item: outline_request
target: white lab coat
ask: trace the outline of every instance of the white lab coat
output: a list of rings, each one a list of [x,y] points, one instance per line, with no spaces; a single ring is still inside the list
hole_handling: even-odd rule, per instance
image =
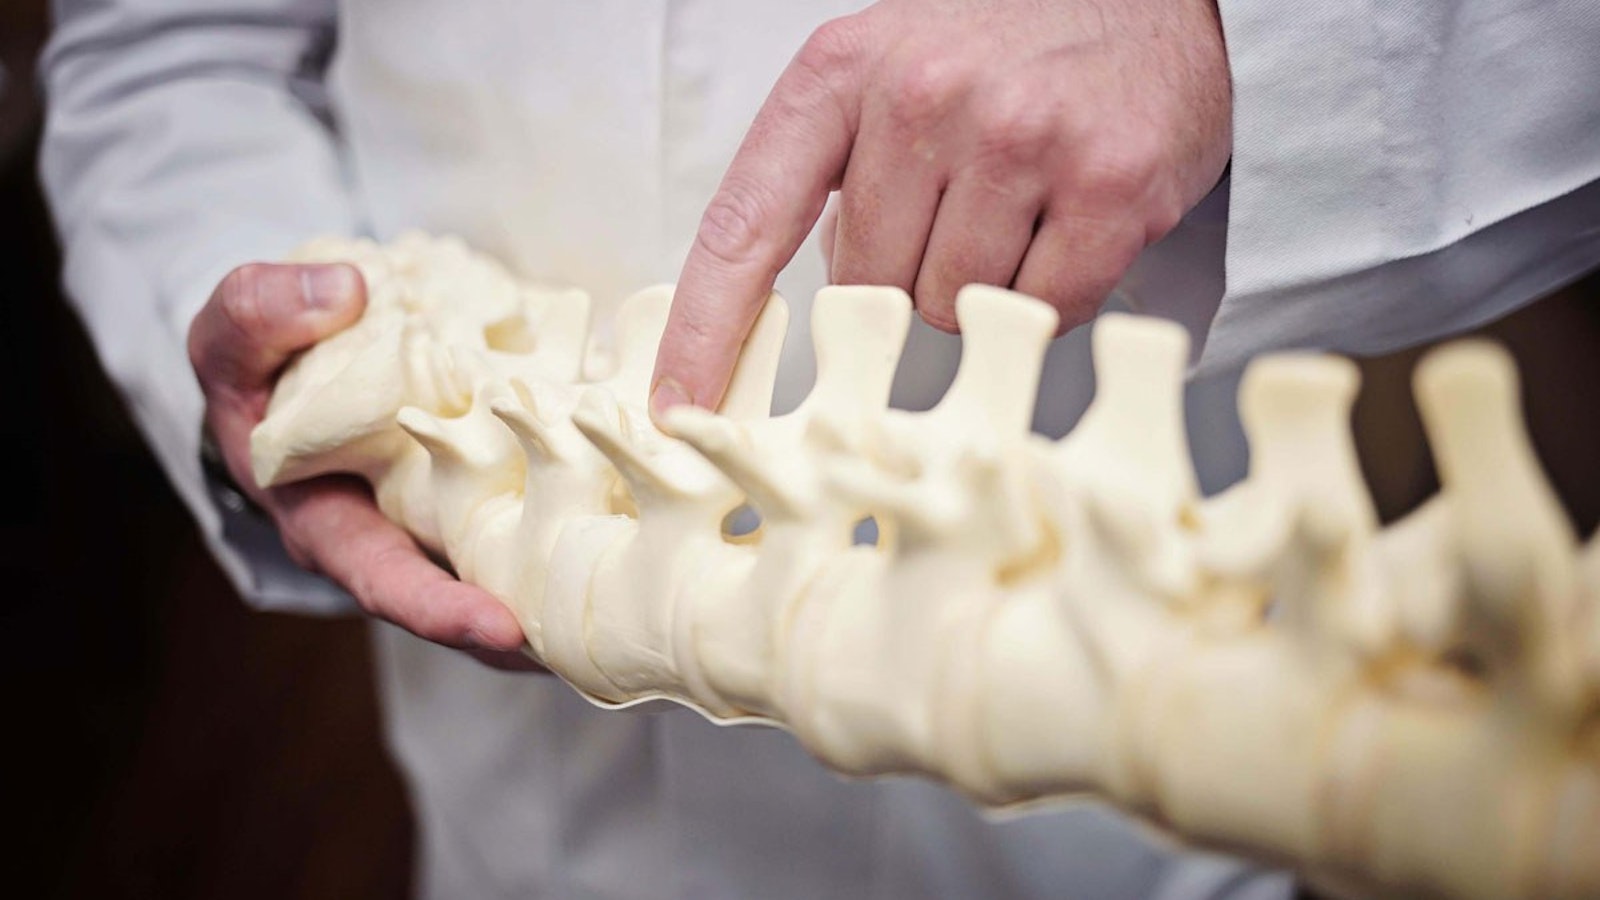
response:
[[[57,0],[59,27],[42,66],[50,108],[42,169],[66,249],[66,284],[143,431],[239,591],[262,608],[347,611],[348,597],[288,565],[270,529],[202,475],[198,449],[202,401],[182,348],[188,322],[225,270],[245,260],[277,257],[311,234],[363,231],[384,239],[410,226],[459,234],[532,277],[588,287],[605,305],[632,289],[675,276],[703,207],[766,90],[811,29],[859,2],[749,0]],[[1589,0],[1435,0],[1379,5],[1306,0],[1221,0],[1236,94],[1233,174],[1172,236],[1144,256],[1122,287],[1127,303],[1180,319],[1196,334],[1199,369],[1225,372],[1262,349],[1311,345],[1358,351],[1383,350],[1488,320],[1600,263],[1600,7]],[[910,780],[847,784],[828,775],[779,732],[715,729],[686,711],[598,713],[552,679],[500,674],[387,627],[375,629],[388,739],[410,783],[421,826],[421,891],[428,897],[1274,897],[1287,892],[1287,880],[1221,859],[1171,853],[1093,807],[991,825],[946,790]],[[1224,384],[1191,391],[1191,426],[1203,482],[1217,488],[1240,473],[1241,451]],[[1089,397],[1083,335],[1060,341],[1047,365],[1038,427],[1062,433]],[[778,405],[793,405],[809,380],[804,305],[822,278],[816,250],[808,246],[779,282],[798,309]],[[915,332],[896,395],[908,405],[930,404],[951,372],[955,342],[923,328]]]

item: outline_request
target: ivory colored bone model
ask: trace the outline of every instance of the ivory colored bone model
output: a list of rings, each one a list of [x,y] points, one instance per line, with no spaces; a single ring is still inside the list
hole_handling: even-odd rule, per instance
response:
[[[1181,392],[1187,345],[1181,329],[1157,320],[1107,314],[1093,333],[1099,394],[1077,430],[1055,444],[1027,433],[1041,361],[1056,318],[1042,303],[999,289],[969,286],[957,300],[967,350],[949,395],[925,415],[886,409],[888,390],[911,313],[907,296],[892,288],[828,287],[814,305],[818,383],[795,413],[766,417],[787,311],[774,296],[748,340],[723,411],[674,410],[663,434],[645,416],[647,382],[672,291],[652,287],[621,306],[609,357],[590,351],[587,297],[528,286],[459,242],[409,235],[384,248],[367,241],[318,240],[296,258],[354,261],[369,282],[369,309],[356,325],[303,354],[284,376],[252,444],[255,477],[266,486],[341,470],[366,476],[385,512],[516,611],[535,656],[598,704],[675,699],[715,719],[784,725],[826,763],[849,774],[924,773],[992,806],[1091,793],[1188,838],[1287,863],[1342,893],[1496,898],[1600,897],[1600,539],[1582,548],[1543,477],[1521,425],[1514,365],[1497,347],[1468,341],[1436,351],[1420,365],[1415,383],[1444,489],[1395,526],[1379,531],[1346,425],[1358,375],[1339,358],[1284,354],[1255,361],[1240,391],[1253,460],[1246,480],[1209,501],[1199,498],[1183,435]],[[723,523],[744,504],[761,515],[756,533],[733,537]],[[870,515],[881,528],[878,546],[850,546],[854,524]]]

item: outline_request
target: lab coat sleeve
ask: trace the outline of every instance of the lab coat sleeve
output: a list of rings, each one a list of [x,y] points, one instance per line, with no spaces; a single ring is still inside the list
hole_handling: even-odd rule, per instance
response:
[[[1201,371],[1234,368],[1255,353],[1283,347],[1314,347],[1375,354],[1474,327],[1578,277],[1600,263],[1600,5],[1592,0],[1406,0],[1219,0],[1234,85],[1234,148],[1225,219],[1225,277],[1215,284],[1221,298],[1198,366]],[[1176,233],[1169,251],[1197,247],[1196,235],[1221,250],[1214,211]],[[1165,288],[1178,284],[1174,267],[1166,267],[1167,278],[1150,279]]]
[[[334,36],[335,0],[56,0],[55,30],[39,68],[48,103],[40,171],[63,244],[65,288],[133,416],[223,568],[244,597],[258,607],[318,613],[352,611],[354,602],[338,588],[291,565],[270,523],[246,507],[237,493],[206,473],[201,460],[202,395],[185,353],[188,324],[227,269],[250,260],[275,259],[312,234],[350,232],[357,227],[320,86],[320,72]]]

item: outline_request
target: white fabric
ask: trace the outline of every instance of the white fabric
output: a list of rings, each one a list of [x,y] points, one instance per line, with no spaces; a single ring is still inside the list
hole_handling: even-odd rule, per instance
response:
[[[275,258],[312,233],[365,230],[382,239],[410,226],[460,234],[531,276],[586,286],[608,304],[635,287],[675,277],[701,210],[766,90],[811,28],[858,3],[738,0],[56,0],[59,27],[42,66],[50,104],[43,172],[66,248],[66,283],[107,367],[217,557],[245,596],[259,606],[329,613],[351,608],[342,592],[289,566],[269,529],[203,476],[197,453],[202,400],[183,353],[186,325],[221,275],[240,261]],[[1144,256],[1121,288],[1126,303],[1181,319],[1205,342],[1201,368],[1227,372],[1255,351],[1298,344],[1376,351],[1469,325],[1523,302],[1600,261],[1599,8],[1589,0],[1436,0],[1399,4],[1222,0],[1237,89],[1233,175],[1169,238]],[[493,673],[457,654],[380,627],[376,640],[390,742],[409,779],[422,826],[422,894],[439,898],[546,897],[1283,896],[1287,881],[1218,858],[1170,854],[1098,808],[988,825],[949,792],[917,781],[845,784],[824,773],[780,733],[718,730],[683,712],[599,714],[551,680]],[[1217,488],[1242,470],[1227,380],[1191,390],[1191,429],[1203,482]],[[1037,427],[1059,435],[1082,410],[1092,384],[1081,332],[1057,343],[1048,362]],[[808,246],[779,282],[797,308],[778,405],[796,403],[811,376],[804,305],[822,278],[818,254]],[[895,395],[904,406],[930,405],[954,369],[955,340],[917,328]]]
[[[1413,0],[1398,2],[1220,0],[1236,94],[1227,272],[1228,293],[1212,329],[1201,368],[1233,367],[1266,346],[1312,346],[1365,354],[1386,351],[1487,322],[1593,268],[1600,260],[1600,33],[1600,4],[1589,0]]]

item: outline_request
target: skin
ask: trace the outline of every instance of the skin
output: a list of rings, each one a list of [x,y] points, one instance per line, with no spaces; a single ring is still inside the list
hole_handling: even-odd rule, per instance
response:
[[[789,262],[837,190],[837,221],[823,225],[824,248],[834,283],[895,285],[910,291],[919,314],[934,327],[955,332],[954,294],[968,282],[1010,286],[1054,305],[1066,330],[1091,319],[1138,253],[1165,235],[1217,183],[1231,154],[1231,93],[1227,60],[1214,0],[883,0],[860,13],[824,24],[806,42],[771,92],[707,209],[682,272],[655,368],[652,413],[685,403],[714,409],[720,402],[743,340],[780,270]]]
[[[830,22],[813,34],[774,87],[708,208],[684,268],[657,362],[652,412],[685,402],[713,409],[720,403],[740,347],[774,281],[837,193],[837,219],[824,224],[825,249],[835,283],[894,284],[911,292],[921,315],[934,326],[954,332],[953,295],[968,282],[1009,285],[1053,304],[1067,329],[1090,319],[1137,253],[1171,229],[1216,183],[1231,153],[1231,99],[1227,61],[1213,0],[883,0],[859,14]],[[428,558],[405,532],[382,516],[365,485],[355,479],[325,478],[269,490],[255,488],[249,469],[249,434],[264,412],[273,384],[290,356],[355,321],[365,304],[365,288],[353,267],[250,264],[227,275],[190,327],[189,353],[207,401],[206,421],[235,480],[274,521],[293,560],[345,587],[367,612],[427,639],[462,649],[499,668],[537,668],[519,653],[524,638],[514,616],[487,592],[459,581]]]
[[[521,670],[538,668],[518,651],[525,638],[513,614],[488,592],[460,581],[429,559],[407,533],[381,515],[365,483],[353,478],[328,477],[266,490],[256,487],[250,470],[249,433],[262,418],[274,383],[291,356],[356,321],[365,306],[365,288],[358,270],[348,265],[285,265],[249,264],[228,274],[190,325],[189,355],[206,399],[206,422],[236,483],[274,520],[289,554],[299,566],[329,577],[350,593],[366,612],[435,642],[466,650],[490,666]]]

